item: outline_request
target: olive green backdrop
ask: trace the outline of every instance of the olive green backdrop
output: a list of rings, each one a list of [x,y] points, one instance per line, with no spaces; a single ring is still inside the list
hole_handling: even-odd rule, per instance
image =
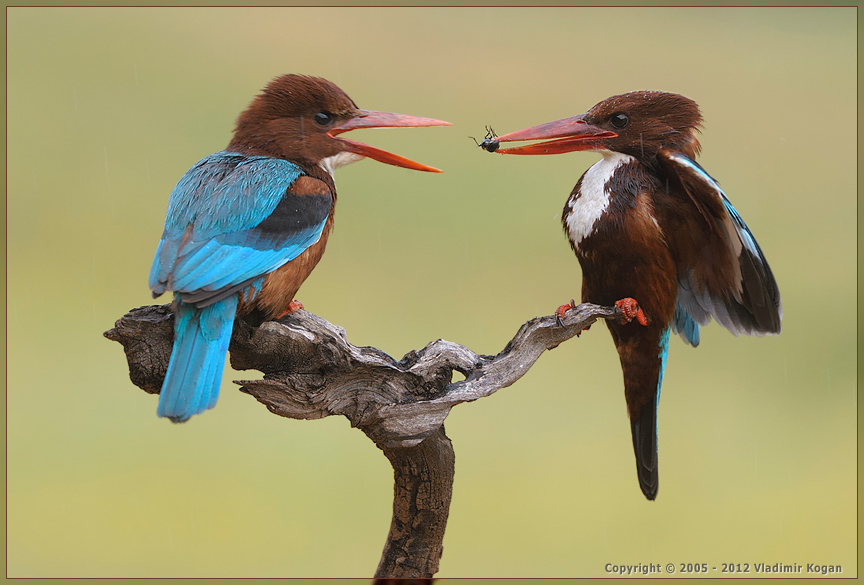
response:
[[[456,482],[439,577],[607,576],[606,564],[706,562],[720,575],[721,563],[841,564],[846,576],[856,576],[856,9],[699,8],[331,8],[12,8],[7,12],[8,364],[8,575],[12,577],[366,577],[376,568],[390,520],[392,469],[374,445],[343,418],[301,422],[275,417],[230,382],[257,374],[226,369],[219,406],[181,426],[155,417],[157,399],[130,384],[122,349],[100,335],[128,309],[152,302],[146,281],[171,189],[188,166],[227,145],[236,116],[271,78],[289,71],[324,76],[341,86],[361,107],[448,119],[452,128],[359,131],[353,137],[446,170],[442,175],[413,172],[367,160],[339,170],[337,224],[324,259],[298,295],[307,309],[347,329],[350,342],[378,347],[397,357],[440,336],[484,353],[498,353],[523,322],[580,295],[580,270],[560,227],[560,211],[575,181],[598,157],[587,152],[545,157],[505,157],[484,153],[471,142],[490,123],[499,134],[582,112],[610,95],[643,88],[679,92],[699,102],[706,118],[701,162],[718,180],[756,235],[779,281],[786,315],[780,337],[736,338],[715,324],[706,327],[698,350],[673,340],[660,409],[661,488],[657,502],[647,502],[638,489],[617,356],[603,324],[545,355],[519,383],[489,398],[456,408],[445,424],[456,450]]]

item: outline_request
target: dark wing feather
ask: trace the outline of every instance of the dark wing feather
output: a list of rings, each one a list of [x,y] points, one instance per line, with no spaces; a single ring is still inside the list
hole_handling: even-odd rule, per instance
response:
[[[657,212],[664,217],[666,235],[679,263],[678,306],[697,323],[705,325],[712,316],[723,326],[735,334],[759,335],[780,333],[782,308],[779,290],[771,270],[753,234],[713,178],[698,164],[680,152],[662,148],[657,157],[667,174],[670,204]]]

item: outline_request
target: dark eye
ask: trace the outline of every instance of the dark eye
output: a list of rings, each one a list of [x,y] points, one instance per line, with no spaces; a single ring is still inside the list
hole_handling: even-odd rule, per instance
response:
[[[610,121],[612,125],[616,128],[624,128],[629,122],[629,117],[625,114],[619,113],[612,116]]]
[[[319,112],[314,115],[314,119],[317,124],[324,126],[330,124],[332,120],[331,114],[324,112]]]

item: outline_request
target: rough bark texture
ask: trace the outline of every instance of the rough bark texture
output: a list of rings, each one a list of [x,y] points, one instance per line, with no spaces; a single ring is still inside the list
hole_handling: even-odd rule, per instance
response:
[[[232,368],[260,370],[265,379],[239,381],[242,391],[254,397],[276,415],[297,419],[315,419],[333,415],[344,415],[380,447],[393,466],[395,491],[392,522],[383,555],[375,575],[378,579],[429,579],[437,572],[452,491],[455,455],[442,423],[453,406],[482,398],[514,383],[526,373],[543,352],[574,336],[600,318],[616,318],[618,309],[585,304],[568,311],[561,325],[554,316],[534,318],[524,324],[503,350],[495,356],[479,355],[464,346],[438,339],[417,352],[413,350],[398,361],[376,348],[351,346],[343,329],[303,310],[254,328],[240,319],[235,325],[230,350]],[[167,368],[173,341],[173,314],[170,305],[141,307],[128,312],[105,336],[124,345],[133,384],[150,393],[159,393]],[[464,375],[466,379],[451,383],[454,370]]]
[[[442,424],[435,432],[416,446],[407,448],[383,448],[394,469],[394,502],[391,526],[381,560],[375,574],[379,578],[403,578],[432,577],[438,570],[438,566],[443,550],[442,543],[449,511],[455,467],[455,452]]]

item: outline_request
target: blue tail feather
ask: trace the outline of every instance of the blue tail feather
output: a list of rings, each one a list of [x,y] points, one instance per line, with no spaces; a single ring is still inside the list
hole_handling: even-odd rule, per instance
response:
[[[167,374],[161,390],[157,416],[168,418],[175,422],[184,422],[194,415],[213,407],[217,401],[225,359],[230,341],[238,298],[235,294],[201,309],[189,304],[176,301],[175,328],[175,339]]]
[[[700,340],[700,329],[699,325],[687,311],[678,303],[676,306],[673,321],[673,328],[674,332],[680,334],[684,341],[694,347],[698,347]]]
[[[671,330],[668,326],[664,331],[661,337],[658,356],[661,360],[657,386],[657,399],[659,402],[659,397],[664,377],[669,347],[670,334]]]

